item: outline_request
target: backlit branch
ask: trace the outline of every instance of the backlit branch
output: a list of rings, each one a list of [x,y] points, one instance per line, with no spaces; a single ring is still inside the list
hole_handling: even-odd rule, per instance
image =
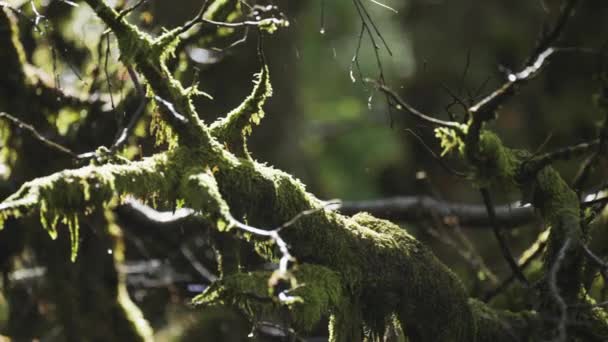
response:
[[[9,114],[4,112],[0,112],[0,118],[8,121],[12,125],[19,128],[24,130],[29,133],[32,137],[40,142],[45,146],[51,149],[60,153],[68,156],[72,158],[76,158],[77,156],[75,153],[66,147],[63,146],[48,139],[38,132],[33,126],[23,122],[17,118]]]
[[[394,107],[398,110],[403,111],[407,113],[412,117],[418,121],[422,123],[429,124],[434,127],[444,127],[453,129],[459,132],[462,132],[462,126],[456,122],[446,121],[435,118],[431,116],[420,111],[412,106],[404,100],[394,91],[388,87],[375,81],[370,79],[366,79],[366,81],[375,85],[377,89],[388,95],[391,100],[395,103]]]

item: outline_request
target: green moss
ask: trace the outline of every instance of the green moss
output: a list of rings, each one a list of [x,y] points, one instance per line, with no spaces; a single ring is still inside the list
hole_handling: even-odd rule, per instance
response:
[[[193,303],[200,305],[208,305],[227,304],[237,306],[252,318],[261,317],[274,314],[279,315],[281,306],[285,306],[289,309],[291,321],[299,331],[309,331],[325,316],[339,307],[343,300],[343,290],[341,280],[337,273],[321,266],[304,264],[297,267],[293,272],[293,281],[288,292],[289,296],[295,296],[299,300],[292,300],[287,303],[279,303],[272,293],[272,288],[269,283],[273,273],[265,271],[233,274],[212,285],[204,292],[193,299]]]
[[[520,340],[523,341],[532,341],[541,328],[541,323],[536,312],[532,311],[523,311],[516,313],[493,309],[486,304],[475,299],[470,299],[469,303],[475,318],[478,332],[476,341],[481,342],[495,342]]]
[[[177,136],[171,127],[162,117],[158,109],[153,111],[152,118],[150,125],[150,133],[155,139],[155,146],[167,145],[168,149],[172,149],[178,146],[178,141]]]
[[[217,228],[224,231],[227,228],[224,220],[228,218],[230,214],[229,208],[223,199],[211,170],[207,168],[195,167],[186,171],[181,179],[179,195],[184,199],[184,203],[189,207],[200,212],[202,216],[207,218],[211,222],[216,222]]]
[[[507,188],[512,188],[517,185],[516,177],[522,162],[527,154],[522,151],[510,149],[504,146],[496,134],[487,130],[483,130],[480,135],[479,146],[479,161],[475,166],[476,175],[475,179],[481,186],[498,185]]]
[[[93,165],[74,170],[68,170],[60,172],[25,183],[18,191],[0,204],[0,227],[9,216],[17,218],[39,210],[42,225],[53,239],[57,237],[57,224],[61,222],[67,225],[71,239],[71,256],[74,261],[78,250],[79,228],[79,215],[89,214],[96,209],[104,208],[108,206],[112,200],[126,194],[149,200],[169,198],[168,194],[172,188],[172,173],[164,166],[167,162],[166,155],[160,154],[155,157],[123,165],[108,164],[100,166]]]
[[[254,125],[259,125],[265,114],[263,108],[263,106],[272,94],[272,87],[270,82],[268,66],[264,64],[260,73],[256,75],[252,92],[238,107],[232,110],[229,114],[213,123],[210,128],[212,135],[227,146],[229,150],[238,156],[243,157],[249,156],[246,143],[246,139],[252,132]]]
[[[541,213],[547,222],[554,227],[558,227],[564,224],[563,219],[567,217],[571,220],[575,227],[579,227],[578,221],[579,219],[580,207],[578,197],[556,170],[551,167],[544,167],[536,176],[533,185],[533,204],[540,209]]]

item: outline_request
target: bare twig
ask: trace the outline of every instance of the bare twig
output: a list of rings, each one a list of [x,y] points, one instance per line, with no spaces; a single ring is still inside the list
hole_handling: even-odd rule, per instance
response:
[[[112,110],[115,110],[115,103],[113,98],[112,85],[111,78],[108,70],[108,66],[110,54],[110,35],[108,32],[106,35],[106,48],[105,55],[104,68],[104,72],[106,77],[106,81],[108,88],[108,92],[110,97],[110,101]]]
[[[374,84],[379,90],[388,95],[390,99],[396,103],[394,107],[399,110],[404,111],[408,113],[413,117],[418,120],[424,123],[429,124],[433,126],[446,127],[454,129],[458,132],[461,132],[461,127],[458,123],[450,121],[446,121],[437,119],[418,110],[409,104],[405,101],[394,91],[388,87],[375,81],[376,80],[366,79],[366,82]]]
[[[259,20],[248,20],[240,22],[221,22],[208,19],[202,17],[201,22],[218,26],[226,27],[230,28],[249,27],[262,27],[272,25],[282,26],[286,23],[284,19],[274,18],[267,18]]]
[[[502,228],[496,221],[496,217],[494,205],[493,205],[490,194],[487,188],[482,188],[480,191],[489,217],[492,224],[493,231],[501,249],[503,255],[510,267],[513,273],[524,285],[529,286],[529,283],[519,266],[514,258],[510,249],[506,241]]]
[[[74,152],[67,148],[46,138],[37,131],[33,126],[28,124],[9,114],[4,112],[0,112],[0,118],[4,118],[12,124],[30,133],[32,137],[39,141],[51,149],[66,155],[72,158],[76,158],[77,156]]]
[[[460,172],[453,169],[439,156],[427,145],[421,137],[412,130],[408,128],[407,127],[406,131],[413,135],[418,141],[440,165],[443,168],[448,172],[453,175],[460,178],[464,178],[467,176],[466,173]]]
[[[545,167],[559,160],[569,160],[578,157],[595,149],[600,145],[600,139],[596,139],[591,141],[567,147],[541,155],[525,162],[522,166],[524,177],[528,177],[534,175]]]
[[[155,96],[155,100],[162,104],[169,112],[171,115],[170,117],[177,123],[182,124],[186,124],[189,122],[188,121],[185,116],[177,112],[173,104],[166,100],[158,96]]]
[[[146,97],[145,92],[143,88],[138,79],[137,74],[131,66],[127,66],[127,70],[140,100],[140,102],[134,113],[133,113],[129,122],[120,132],[110,150],[113,152],[115,152],[123,146],[127,141],[127,139],[132,132],[143,113],[148,101]]]
[[[579,0],[568,0],[563,6],[554,26],[551,31],[544,35],[539,41],[528,59],[525,64],[530,64],[532,60],[539,56],[553,44],[557,41],[563,32],[566,26],[569,19],[572,15],[577,4],[578,4]]]
[[[135,4],[121,11],[118,16],[117,19],[120,20],[150,0],[138,0]]]
[[[520,269],[524,270],[530,265],[532,261],[540,257],[544,251],[547,241],[549,231],[543,231],[539,236],[535,242],[525,251],[521,255],[518,260],[518,264]],[[510,286],[512,282],[516,279],[516,275],[512,272],[511,275],[504,280],[494,289],[486,293],[482,298],[483,302],[488,302],[501,293]]]
[[[599,269],[599,271],[605,281],[608,281],[608,263],[607,263],[594,253],[591,250],[587,245],[583,245],[583,250],[588,259],[592,261]]]
[[[568,305],[560,294],[560,291],[557,284],[557,276],[560,267],[564,259],[571,242],[570,238],[567,238],[559,251],[553,264],[550,269],[548,277],[548,282],[550,293],[553,298],[557,303],[560,313],[558,324],[558,336],[557,341],[567,341],[567,333],[566,326],[568,318],[567,315]]]

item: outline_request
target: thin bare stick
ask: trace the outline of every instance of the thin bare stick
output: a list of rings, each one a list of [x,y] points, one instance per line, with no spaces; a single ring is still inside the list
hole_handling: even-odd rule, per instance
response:
[[[133,130],[136,124],[139,120],[143,113],[148,101],[145,95],[145,92],[143,88],[138,79],[137,74],[131,66],[127,66],[127,70],[132,81],[139,98],[140,98],[140,102],[137,108],[134,113],[133,113],[129,122],[121,131],[118,135],[115,141],[110,150],[113,152],[117,151],[120,148],[127,142],[127,139]]]
[[[9,114],[4,112],[0,112],[0,118],[6,119],[7,121],[21,129],[23,129],[31,134],[34,138],[42,143],[46,146],[56,151],[69,156],[69,157],[74,158],[78,156],[75,153],[66,147],[65,147],[46,138],[37,131],[33,126],[28,124]]]
[[[548,282],[550,293],[557,303],[560,313],[558,324],[558,336],[557,341],[567,341],[567,333],[566,329],[568,305],[560,294],[557,284],[557,276],[560,267],[564,259],[571,242],[570,238],[567,238],[558,252],[555,262],[551,267],[548,277]]]
[[[408,113],[413,117],[422,122],[437,127],[445,127],[454,129],[458,132],[461,132],[461,125],[455,122],[440,120],[423,113],[407,103],[406,101],[401,98],[398,94],[388,87],[375,81],[376,80],[366,79],[365,82],[371,83],[375,85],[377,89],[388,95],[390,99],[397,103],[394,106],[397,110],[404,111]]]
[[[482,195],[485,206],[491,221],[494,234],[499,244],[501,251],[503,255],[510,267],[513,273],[524,285],[529,286],[529,283],[513,256],[500,225],[496,221],[496,217],[494,205],[493,205],[490,194],[487,188],[482,188],[480,191]]]

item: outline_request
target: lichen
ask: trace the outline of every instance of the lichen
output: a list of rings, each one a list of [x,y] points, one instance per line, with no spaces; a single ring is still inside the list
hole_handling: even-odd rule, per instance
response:
[[[444,156],[448,154],[453,152],[462,155],[464,154],[464,148],[465,144],[460,133],[455,130],[451,128],[439,127],[434,130],[436,138],[440,140],[440,145],[442,148],[441,156]]]

